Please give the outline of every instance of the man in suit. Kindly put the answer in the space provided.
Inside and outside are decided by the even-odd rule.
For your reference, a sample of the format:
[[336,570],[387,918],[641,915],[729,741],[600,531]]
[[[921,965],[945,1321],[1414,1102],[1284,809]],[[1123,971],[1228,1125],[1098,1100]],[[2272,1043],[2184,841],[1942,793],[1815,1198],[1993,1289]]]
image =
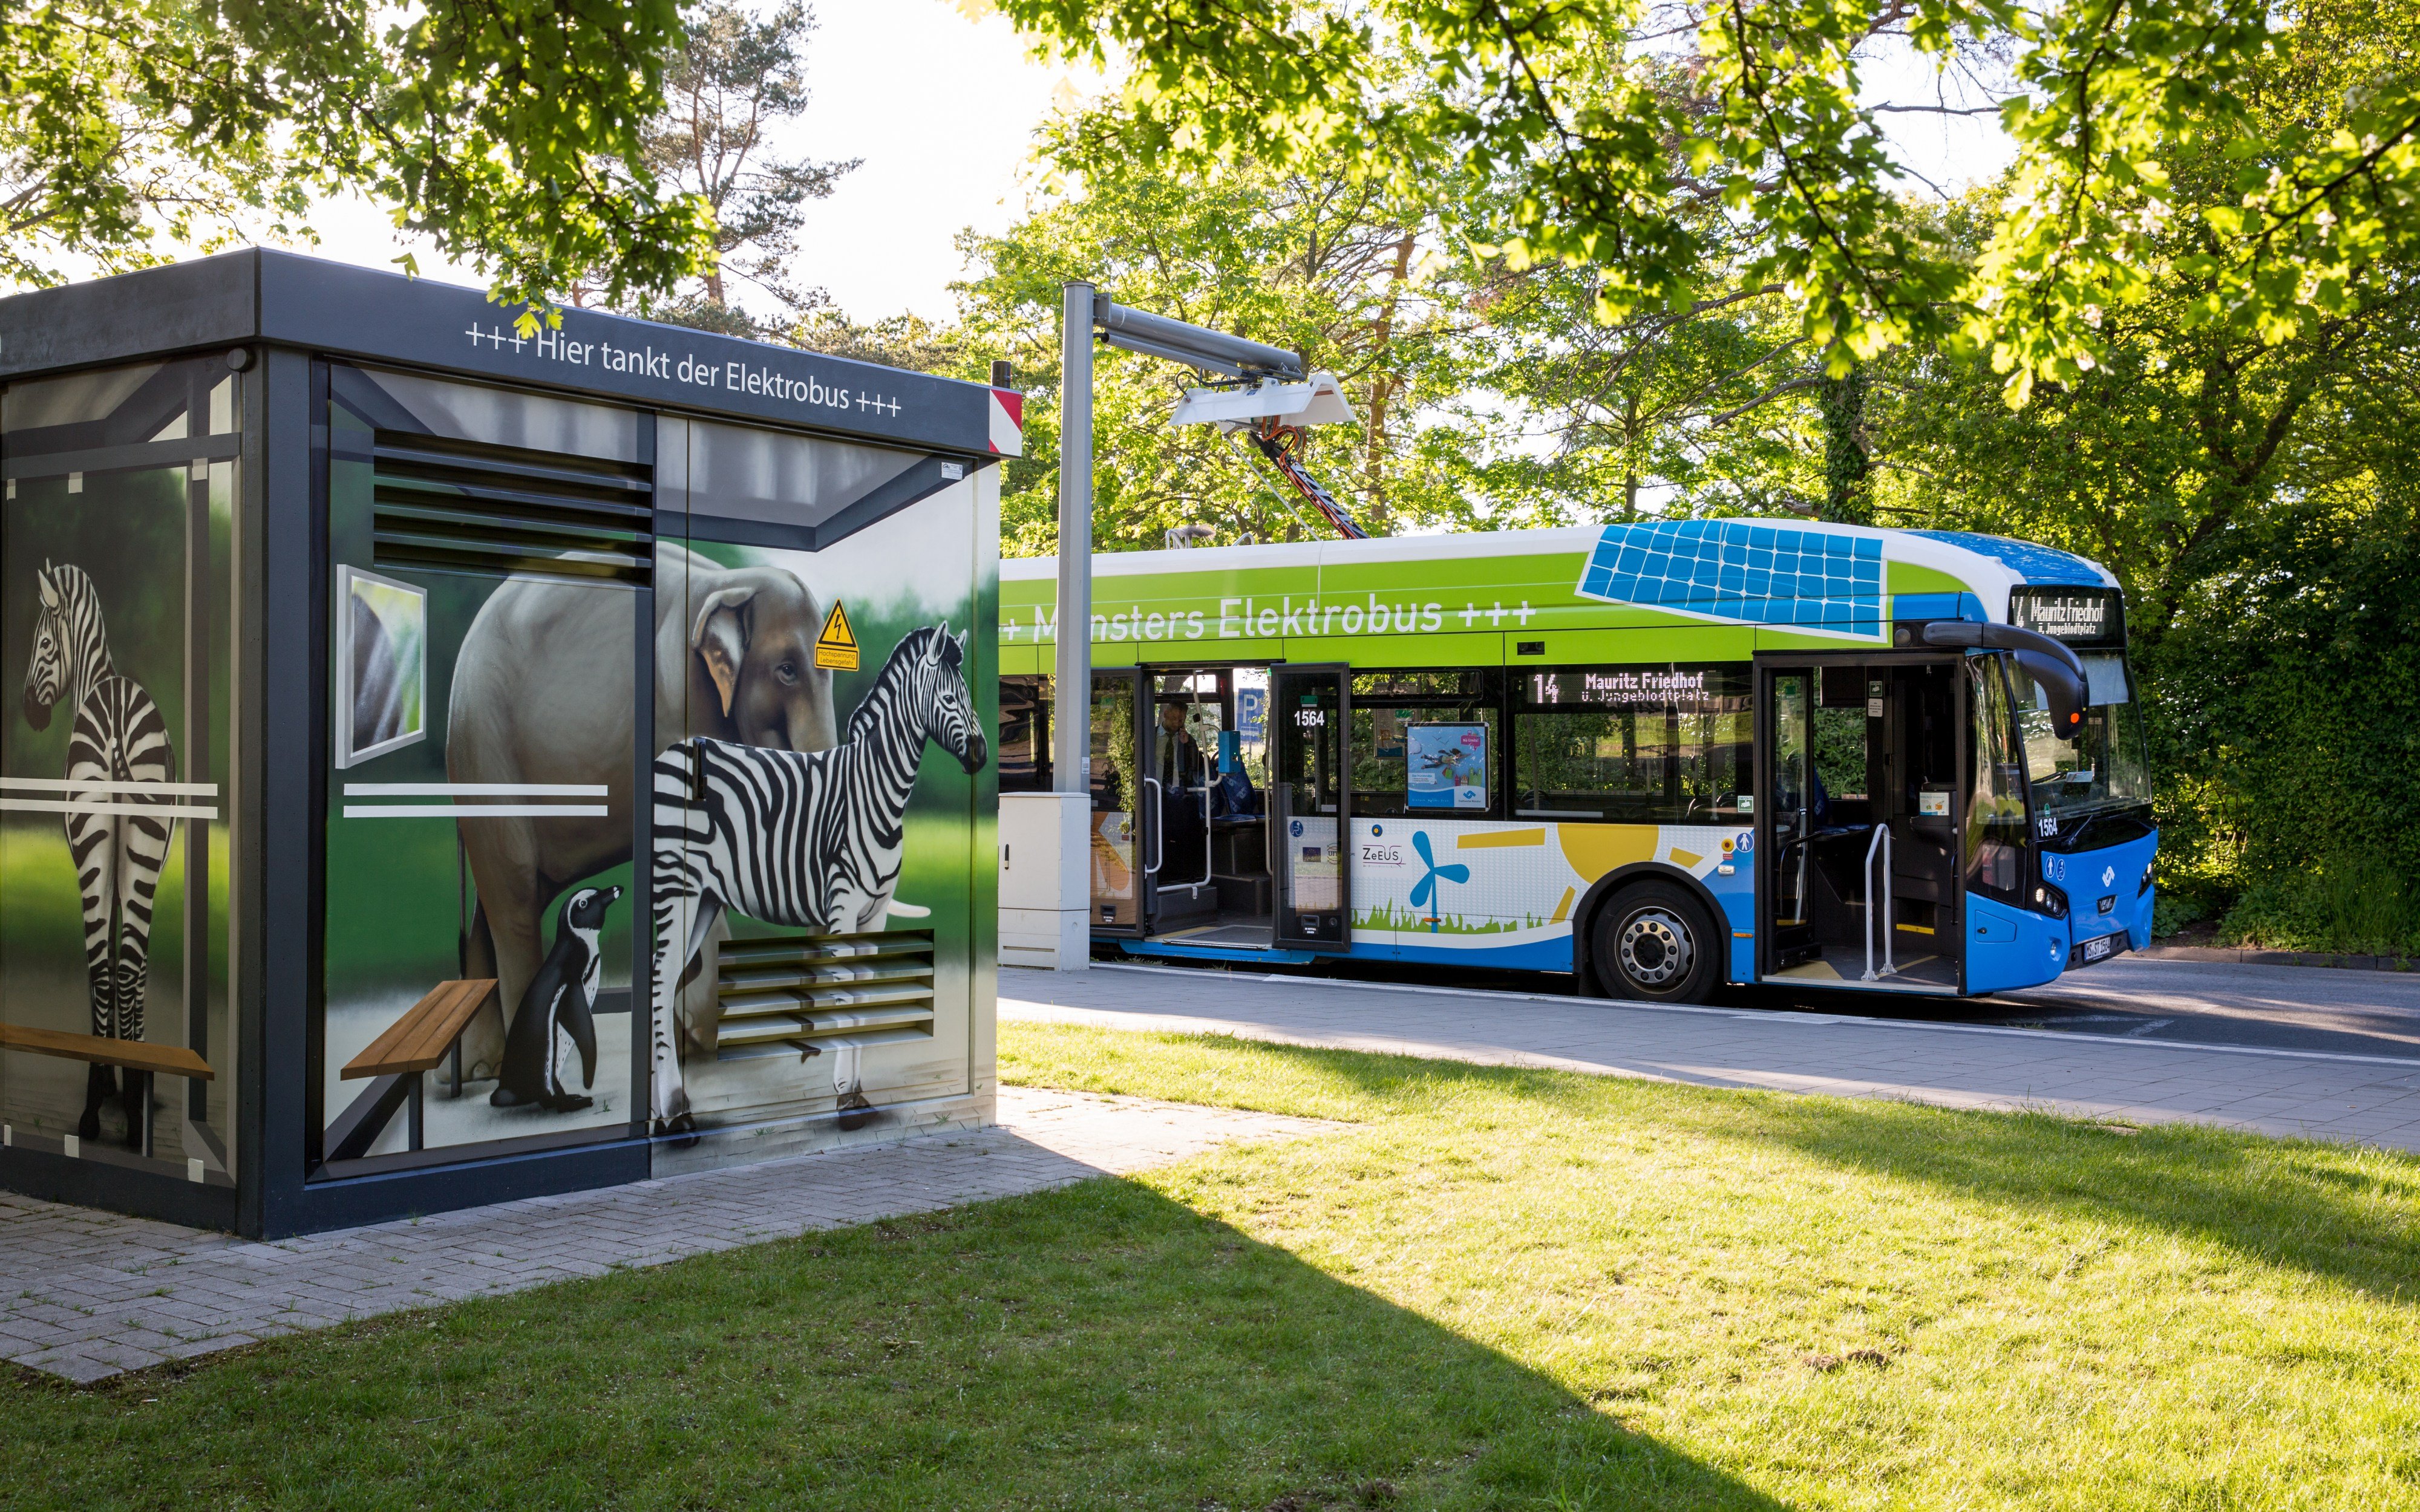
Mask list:
[[1209,763],[1187,723],[1187,705],[1169,702],[1158,706],[1157,774],[1164,788],[1171,791],[1206,787],[1209,775]]

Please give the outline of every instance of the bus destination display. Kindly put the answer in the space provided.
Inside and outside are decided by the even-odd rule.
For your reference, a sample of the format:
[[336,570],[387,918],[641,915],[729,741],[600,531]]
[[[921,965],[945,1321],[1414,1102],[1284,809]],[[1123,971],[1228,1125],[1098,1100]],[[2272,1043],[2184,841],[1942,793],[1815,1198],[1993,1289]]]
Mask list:
[[2123,645],[2122,607],[2117,593],[2109,590],[2020,590],[2010,594],[2009,623],[2072,645]]

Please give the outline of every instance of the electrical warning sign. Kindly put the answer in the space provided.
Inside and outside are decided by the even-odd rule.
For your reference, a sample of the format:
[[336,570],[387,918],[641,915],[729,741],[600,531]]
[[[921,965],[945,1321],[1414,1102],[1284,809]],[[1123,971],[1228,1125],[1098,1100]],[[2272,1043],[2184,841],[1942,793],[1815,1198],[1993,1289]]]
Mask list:
[[820,632],[814,651],[814,664],[819,669],[855,671],[860,666],[859,645],[841,602],[835,600]]

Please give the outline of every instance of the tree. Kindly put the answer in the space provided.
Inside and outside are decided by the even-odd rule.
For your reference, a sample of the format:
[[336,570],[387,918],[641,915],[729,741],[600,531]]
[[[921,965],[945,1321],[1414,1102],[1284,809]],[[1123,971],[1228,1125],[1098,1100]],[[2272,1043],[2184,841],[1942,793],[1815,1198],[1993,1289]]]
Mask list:
[[[2106,358],[2105,314],[2149,297],[2172,222],[2190,215],[2200,239],[2174,268],[2203,286],[2187,314],[2195,325],[2275,341],[2347,314],[2366,284],[2420,247],[2420,77],[2406,67],[2405,10],[2377,0],[2324,0],[2279,8],[2240,0],[2117,0],[2079,7],[1999,0],[1744,0],[1641,6],[1634,0],[1223,0],[1213,8],[1139,0],[1000,0],[1017,25],[1095,63],[1132,58],[1121,104],[1135,148],[1159,156],[1293,163],[1332,156],[1413,180],[1450,164],[1518,183],[1499,241],[1512,257],[1600,266],[1606,316],[1685,309],[1699,297],[1710,234],[1695,212],[1713,204],[1756,235],[1748,279],[1783,285],[1834,378],[1899,342],[1952,339],[1985,355],[2017,404],[2038,380],[2072,381]],[[1993,105],[1861,99],[1859,66],[1883,46],[1905,46],[1946,69],[2009,78],[2014,90],[1996,109],[2019,153],[1978,254],[1963,256],[1906,212],[1883,116],[1900,110],[1991,111]],[[2360,10],[2379,24],[2346,36],[2361,79],[2324,120],[2255,114],[2244,87],[2302,26]],[[2179,153],[2224,143],[2232,170],[2215,199],[2181,195],[2173,169]],[[1411,94],[1391,85],[1406,65],[1430,85]]]
[[[2406,354],[2420,332],[2420,297],[2410,273],[2420,256],[2383,261],[2337,291],[2328,313],[2308,312],[2288,328],[2253,330],[2206,318],[2221,281],[2207,259],[2216,241],[2205,211],[2228,206],[2243,175],[2244,138],[2187,143],[2171,156],[2167,192],[2180,208],[2148,243],[2144,289],[2127,303],[2091,312],[2102,360],[2067,378],[2037,387],[2033,408],[2017,414],[1995,403],[1996,377],[1980,356],[1950,343],[1899,354],[1888,368],[1892,415],[1877,422],[1883,468],[1897,477],[1884,491],[1884,507],[1930,512],[2071,547],[2106,563],[2137,593],[2135,631],[2155,640],[2203,579],[2257,563],[2270,513],[2332,481],[2362,424],[2403,425],[2390,396],[2404,392]],[[2350,108],[2382,51],[2406,55],[2420,43],[2420,16],[2388,17],[2364,1],[2304,11],[2289,40],[2265,54],[2263,67],[2239,79],[2236,108],[2258,141],[2300,131],[2349,130],[2361,113]],[[1969,205],[1944,216],[1944,242],[1981,236],[1989,219]]]
[[669,289],[711,255],[712,213],[700,196],[666,193],[643,153],[642,128],[660,108],[666,63],[681,37],[674,0],[427,0],[408,9],[349,0],[305,6],[287,0],[17,0],[0,18],[0,276],[21,285],[57,283],[81,262],[114,270],[161,261],[161,234],[214,247],[238,239],[257,216],[297,235],[310,196],[349,188],[392,208],[396,224],[491,276],[500,300],[542,305],[593,268],[608,268],[604,294],[614,301]]
[[[2375,913],[2369,902],[2412,891],[2378,883],[2378,859],[2420,845],[2408,797],[2414,725],[2406,638],[2417,614],[2412,534],[2420,490],[2409,440],[2420,422],[2420,297],[2408,257],[2388,258],[2346,288],[2333,311],[2267,333],[2203,318],[2217,285],[2201,257],[2213,239],[2202,208],[2232,203],[2242,169],[2242,142],[2204,141],[2172,156],[2169,191],[2181,209],[2160,229],[2141,297],[2100,313],[2101,362],[2069,379],[2038,383],[2025,409],[2010,411],[1988,359],[1943,342],[1897,349],[1868,366],[1874,509],[1885,522],[1968,528],[2063,546],[2106,563],[2125,586],[2136,667],[2150,696],[2164,887],[2258,939],[2328,949],[2420,943],[2420,914]],[[2350,5],[2305,10],[2290,38],[2239,84],[2239,107],[2263,133],[2340,128],[2381,52],[2409,56],[2420,20]],[[1979,247],[1989,219],[1970,205],[1943,215],[1942,236]]]
[[[1371,529],[1450,517],[1458,503],[1439,472],[1422,466],[1420,405],[1461,389],[1435,292],[1435,202],[1395,195],[1388,185],[1314,163],[1285,173],[1248,162],[1166,173],[1132,158],[1096,117],[1078,114],[1048,130],[1043,150],[1058,172],[1056,192],[1002,237],[965,239],[975,275],[961,286],[960,349],[1009,356],[1029,378],[1028,470],[1012,470],[1002,505],[1011,550],[1055,549],[1055,416],[1061,284],[1089,278],[1122,302],[1301,352],[1311,366],[1336,373],[1359,421],[1315,431],[1311,467]],[[1288,494],[1258,456],[1207,426],[1170,426],[1169,410],[1183,387],[1202,378],[1168,362],[1104,348],[1095,362],[1096,542],[1102,550],[1160,546],[1169,529],[1202,523],[1226,542],[1326,532],[1325,525]]]
[[[821,162],[775,154],[767,137],[782,122],[797,119],[809,104],[802,49],[815,23],[812,10],[793,0],[760,20],[721,0],[709,0],[685,15],[683,45],[667,71],[664,109],[641,132],[644,165],[666,186],[703,200],[714,215],[713,258],[667,300],[650,301],[645,313],[679,323],[747,336],[778,336],[828,300],[822,289],[799,285],[793,265],[807,201],[828,197],[839,177],[860,165],[857,161]],[[755,317],[739,306],[734,282],[749,285],[776,306],[767,317]]]
[[1462,485],[1487,502],[1486,517],[1500,525],[1641,518],[1652,514],[1812,513],[1821,474],[1810,471],[1806,399],[1821,370],[1775,286],[1740,284],[1721,269],[1709,270],[1707,293],[1685,309],[1605,323],[1596,319],[1601,270],[1487,259],[1469,270],[1472,304],[1481,319],[1464,334],[1473,383],[1495,402],[1462,407],[1497,424],[1436,435],[1470,458]]
[[[1599,323],[1602,269],[1513,260],[1470,246],[1460,231],[1518,186],[1463,176],[1427,184],[1417,196],[1345,169],[1278,171],[1251,162],[1157,165],[1128,149],[1117,112],[1083,111],[1050,125],[1038,156],[1053,172],[1035,211],[1002,237],[964,241],[977,276],[960,287],[961,323],[946,332],[894,321],[888,335],[823,311],[793,339],[822,349],[963,372],[970,353],[1013,355],[1027,383],[1027,459],[1010,470],[1003,502],[1012,550],[1047,551],[1055,546],[1055,383],[1061,281],[1087,276],[1123,301],[1297,349],[1340,376],[1357,422],[1312,433],[1311,466],[1372,529],[1515,527],[1684,513],[1815,512],[1823,494],[1823,436],[1813,402],[1823,365],[1778,285],[1743,284],[1738,264],[1708,270],[1707,293],[1686,309]],[[1225,541],[1324,532],[1252,454],[1203,428],[1172,429],[1168,408],[1182,383],[1202,379],[1164,362],[1102,349],[1096,361],[1095,538],[1104,550],[1158,546],[1174,527],[1207,523]]]

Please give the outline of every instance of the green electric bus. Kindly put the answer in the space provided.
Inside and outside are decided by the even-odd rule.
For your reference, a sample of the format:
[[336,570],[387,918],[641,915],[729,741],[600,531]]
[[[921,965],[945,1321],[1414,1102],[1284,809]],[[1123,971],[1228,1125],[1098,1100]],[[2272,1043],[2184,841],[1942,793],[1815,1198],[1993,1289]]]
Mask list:
[[[1090,735],[1091,916],[1095,945],[1139,956],[1252,964],[1342,957],[1575,973],[1584,993],[1696,1002],[1722,981],[1962,995],[2040,983],[2149,941],[2156,835],[2119,590],[2106,570],[2071,553],[1992,536],[1761,519],[1706,520],[1111,554],[1094,558]],[[1001,565],[1000,763],[1002,791],[1051,789],[1056,562],[1026,559]]]

